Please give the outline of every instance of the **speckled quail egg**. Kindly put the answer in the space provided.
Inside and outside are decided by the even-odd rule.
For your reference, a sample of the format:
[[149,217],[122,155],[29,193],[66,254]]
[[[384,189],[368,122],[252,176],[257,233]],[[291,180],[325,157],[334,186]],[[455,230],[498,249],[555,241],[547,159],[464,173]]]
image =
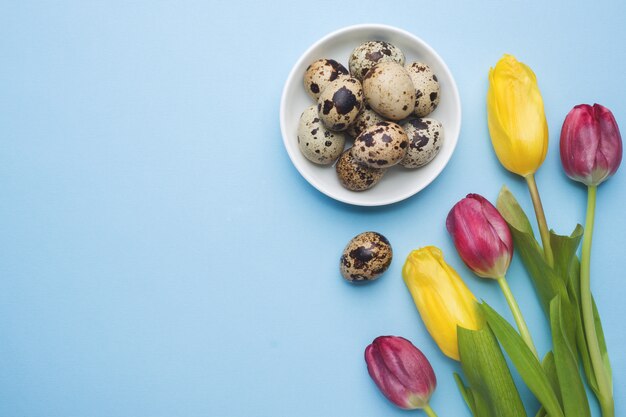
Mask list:
[[443,142],[444,138],[443,125],[438,121],[431,118],[412,118],[401,125],[409,138],[409,144],[406,155],[400,163],[403,166],[407,168],[418,168],[423,166],[430,162],[438,153]]
[[317,100],[325,87],[331,82],[335,80],[340,76],[349,74],[348,70],[343,65],[332,59],[318,59],[307,67],[304,77],[304,84],[307,94],[314,99]]
[[301,115],[299,125],[297,137],[299,148],[303,155],[309,160],[317,164],[326,165],[331,164],[339,157],[343,150],[345,145],[346,137],[342,132],[333,132],[327,129],[322,125],[318,116],[317,107],[314,105],[305,110]]
[[411,114],[414,110],[415,102],[415,88],[409,75],[403,66],[395,62],[384,62],[374,66],[363,79],[363,90],[367,104],[376,112],[388,119],[397,121],[405,118]]
[[347,128],[347,133],[355,139],[361,133],[368,128],[374,125],[379,122],[385,121],[385,119],[372,110],[366,103],[364,107],[357,117],[355,121]]
[[353,157],[349,149],[342,153],[337,162],[336,167],[336,172],[340,182],[344,187],[352,191],[363,191],[371,188],[377,184],[381,179],[386,171],[386,169],[372,168],[359,164]]
[[415,107],[414,114],[420,117],[428,116],[437,106],[440,100],[440,85],[436,76],[428,65],[418,62],[414,62],[407,65],[406,69],[415,87]]
[[371,68],[375,65],[382,62],[395,62],[401,65],[405,64],[405,57],[402,51],[395,46],[387,42],[381,41],[368,41],[354,48],[349,59],[349,66],[350,74],[360,80],[364,77]]
[[379,122],[361,133],[355,140],[351,152],[355,160],[359,163],[374,168],[387,168],[397,164],[404,158],[409,144],[407,135],[399,124],[391,122]]
[[340,259],[340,271],[343,277],[348,281],[352,283],[359,283],[373,281],[383,274],[389,267],[392,261],[393,255],[392,248],[387,238],[381,234],[376,232],[369,231],[360,234],[351,239],[345,248]]
[[360,112],[363,105],[363,91],[360,81],[352,77],[341,77],[336,80],[329,83],[319,96],[318,103],[318,114],[323,124],[329,129],[335,131],[343,131],[354,121]]

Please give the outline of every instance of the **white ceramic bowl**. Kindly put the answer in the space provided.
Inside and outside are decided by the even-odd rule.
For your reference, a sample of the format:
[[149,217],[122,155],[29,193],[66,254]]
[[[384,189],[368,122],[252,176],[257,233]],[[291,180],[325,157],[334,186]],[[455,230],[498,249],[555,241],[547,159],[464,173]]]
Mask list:
[[[461,109],[460,100],[456,84],[446,64],[436,52],[426,43],[409,32],[389,26],[377,24],[363,24],[343,28],[324,37],[311,46],[299,59],[289,74],[281,97],[280,118],[281,130],[285,147],[293,163],[303,177],[319,191],[336,200],[359,206],[380,206],[394,203],[412,196],[427,186],[440,174],[447,164],[456,146],[460,130],[461,120]],[[349,55],[356,46],[368,40],[383,40],[394,44],[404,52],[407,62],[418,61],[428,64],[437,76],[440,83],[441,93],[440,103],[434,112],[429,116],[442,122],[444,131],[444,140],[438,155],[427,165],[418,169],[410,170],[399,166],[390,168],[380,182],[374,188],[361,192],[356,192],[345,189],[338,180],[334,166],[321,166],[308,161],[300,152],[297,141],[297,133],[300,115],[308,107],[315,103],[304,90],[303,75],[308,65],[319,58],[330,58],[342,63],[347,68]]]

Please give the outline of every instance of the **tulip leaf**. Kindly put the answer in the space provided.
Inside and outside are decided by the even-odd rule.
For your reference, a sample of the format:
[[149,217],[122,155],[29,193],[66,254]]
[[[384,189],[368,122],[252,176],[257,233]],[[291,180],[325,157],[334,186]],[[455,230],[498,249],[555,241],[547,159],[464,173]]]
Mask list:
[[519,334],[506,320],[487,304],[483,302],[481,308],[485,316],[487,322],[500,343],[506,352],[522,378],[530,390],[544,407],[550,416],[555,417],[564,417],[557,395],[553,389],[552,385],[541,364]]
[[467,387],[458,373],[453,374],[458,388],[466,404],[472,413],[473,417],[480,417],[476,412],[476,407],[473,395],[471,388]]
[[563,403],[563,407],[566,417],[590,417],[591,415],[586,393],[582,380],[580,376],[576,353],[570,341],[568,334],[571,324],[564,312],[564,306],[561,297],[557,296],[550,302],[550,318],[554,351],[554,359]]
[[553,351],[549,351],[545,356],[542,362],[542,367],[544,370],[544,372],[548,378],[553,389],[558,398],[560,403],[562,402],[559,384],[554,356]]
[[574,260],[577,259],[576,253],[583,235],[583,228],[579,223],[569,237],[567,236],[558,235],[552,231],[550,233],[550,239],[554,260],[554,269],[556,274],[567,283],[571,277],[571,273],[570,272],[574,265]]
[[580,263],[577,258],[574,261],[573,266],[570,272],[570,278],[568,282],[568,292],[572,301],[576,307],[576,344],[582,363],[585,376],[589,387],[597,397],[599,393],[599,390],[587,345],[581,314],[582,308],[580,300]]
[[548,415],[545,409],[546,408],[541,407],[535,416],[536,417],[547,417]]
[[533,281],[536,290],[543,308],[548,314],[550,301],[555,295],[566,295],[567,291],[564,282],[556,274],[553,269],[549,266],[545,260],[543,251],[533,235],[529,220],[508,188],[503,187],[498,197],[496,206],[499,211],[509,226],[514,242],[515,247]]
[[607,371],[609,382],[612,387],[612,370],[609,359],[607,346],[599,314],[595,300],[592,295],[592,301],[594,318],[596,330],[597,335],[600,349],[605,368]]
[[497,199],[496,206],[501,215],[503,216],[509,225],[523,233],[527,233],[534,237],[534,236],[531,224],[528,218],[519,204],[506,185],[502,187]]
[[505,359],[495,336],[488,325],[479,330],[469,330],[458,327],[458,341],[462,368],[469,384],[475,403],[475,414],[482,417],[523,417],[527,415]]

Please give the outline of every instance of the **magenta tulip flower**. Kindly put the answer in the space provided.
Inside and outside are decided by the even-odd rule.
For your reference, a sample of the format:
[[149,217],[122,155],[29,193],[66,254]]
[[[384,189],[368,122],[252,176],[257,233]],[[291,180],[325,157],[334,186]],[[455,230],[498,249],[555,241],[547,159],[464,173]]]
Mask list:
[[598,387],[598,396],[603,416],[614,416],[614,406],[610,367],[600,348],[601,333],[597,327],[590,286],[591,272],[590,261],[596,202],[597,186],[615,174],[622,160],[622,138],[616,121],[610,110],[598,104],[590,105],[582,104],[574,107],[566,117],[561,131],[560,146],[561,160],[565,171],[569,177],[586,185],[588,189],[587,209],[581,255],[580,278],[580,297],[583,327],[593,371]]
[[395,336],[379,336],[365,350],[365,359],[370,376],[385,396],[398,407],[409,410],[418,409],[424,409],[429,416],[435,415],[428,403],[431,396],[436,386],[436,378],[433,370],[429,362],[422,352],[406,339]]
[[446,226],[462,259],[469,268],[480,277],[497,279],[505,275],[510,263],[513,252],[513,243],[511,234],[505,221],[495,207],[483,197],[477,194],[470,194],[455,205],[449,213],[446,222]]
[[496,208],[485,198],[477,194],[468,194],[467,197],[458,202],[449,212],[446,222],[446,227],[453,240],[460,257],[469,268],[480,277],[496,279],[502,290],[516,321],[520,334],[533,353],[538,357],[533,341],[520,309],[505,278],[513,253],[513,240],[507,224]]
[[562,164],[567,175],[574,180],[581,182],[587,185],[598,185],[610,177],[617,171],[622,159],[622,143],[620,131],[613,115],[609,109],[598,104],[592,105],[582,104],[574,107],[567,115],[562,128],[560,142],[560,151]]

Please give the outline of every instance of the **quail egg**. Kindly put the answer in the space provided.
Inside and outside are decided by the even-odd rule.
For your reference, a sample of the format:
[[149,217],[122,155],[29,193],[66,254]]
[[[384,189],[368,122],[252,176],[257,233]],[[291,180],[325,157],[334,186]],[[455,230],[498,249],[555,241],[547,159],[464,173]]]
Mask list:
[[415,102],[415,88],[409,75],[403,66],[395,62],[383,62],[373,67],[363,79],[363,90],[367,104],[376,112],[388,119],[397,121],[405,118],[411,114],[414,110]]
[[387,238],[381,234],[376,232],[369,231],[360,234],[351,239],[345,248],[340,259],[340,271],[343,277],[348,281],[352,283],[373,281],[383,274],[389,267],[392,261],[393,254],[391,246]]
[[423,166],[430,162],[438,153],[443,142],[444,137],[442,124],[437,120],[430,118],[413,118],[401,125],[409,138],[409,144],[406,155],[399,164],[407,168],[418,168]]
[[337,162],[336,167],[336,172],[340,182],[344,187],[352,191],[363,191],[371,188],[379,182],[383,176],[386,170],[377,168],[372,168],[359,164],[353,157],[349,149],[342,153]]
[[349,135],[355,138],[361,133],[368,128],[374,125],[379,122],[385,121],[385,119],[372,110],[366,103],[363,109],[359,114],[354,122],[348,127],[347,132]]
[[418,62],[414,62],[407,65],[406,69],[410,77],[415,88],[415,107],[414,114],[420,117],[424,117],[431,113],[437,106],[440,100],[440,85],[436,76],[428,65]]
[[332,59],[319,59],[312,63],[306,70],[304,77],[304,84],[307,94],[314,99],[317,100],[323,89],[331,82],[335,80],[340,76],[349,74],[347,69],[343,65]]
[[397,164],[404,158],[409,144],[407,135],[399,124],[391,122],[379,122],[361,133],[355,140],[351,153],[354,158],[358,163],[374,168],[387,168]]
[[300,151],[309,160],[317,164],[325,165],[332,164],[340,155],[344,149],[346,138],[345,134],[338,132],[333,132],[327,129],[322,125],[318,116],[317,107],[314,105],[305,110],[301,115],[299,125],[297,138]]
[[360,80],[364,77],[371,68],[375,65],[382,62],[395,62],[401,65],[405,64],[405,57],[402,51],[395,46],[387,42],[381,41],[367,41],[354,49],[351,54],[349,60],[349,66],[350,74]]
[[360,112],[363,105],[363,92],[360,80],[350,77],[341,77],[336,80],[329,83],[319,96],[318,103],[318,111],[319,117],[324,125],[329,129],[335,131],[341,131],[347,129],[350,124],[354,121]]

